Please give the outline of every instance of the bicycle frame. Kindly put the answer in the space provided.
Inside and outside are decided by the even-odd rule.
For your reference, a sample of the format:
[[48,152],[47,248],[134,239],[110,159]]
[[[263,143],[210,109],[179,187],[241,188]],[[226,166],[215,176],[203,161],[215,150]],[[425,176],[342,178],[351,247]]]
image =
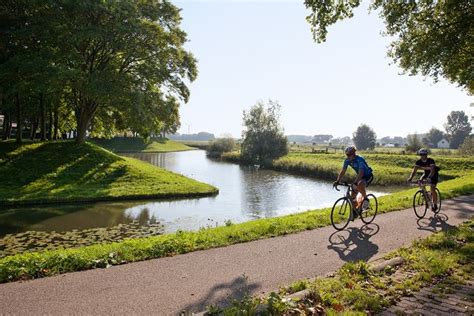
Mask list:
[[426,191],[426,186],[429,185],[426,181],[419,180],[417,181],[413,181],[410,183],[417,184],[421,191],[422,191],[425,198],[425,201],[427,201],[429,207],[432,208],[434,204],[433,201],[431,191],[429,194],[427,190]]
[[[360,214],[360,206],[356,208],[354,202],[354,200],[352,196],[352,193],[356,193],[356,197],[359,192],[356,188],[354,188],[352,184],[348,184],[347,182],[344,182],[339,184],[339,185],[346,186],[347,188],[345,195],[349,200],[352,206],[352,209]],[[337,187],[336,185],[335,188],[338,191],[340,191]],[[353,215],[351,213],[351,219]]]

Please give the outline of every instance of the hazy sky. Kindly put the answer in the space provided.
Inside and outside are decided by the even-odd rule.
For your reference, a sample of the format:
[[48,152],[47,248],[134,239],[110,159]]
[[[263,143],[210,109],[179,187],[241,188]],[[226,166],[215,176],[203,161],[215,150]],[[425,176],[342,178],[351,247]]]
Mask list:
[[366,5],[356,10],[354,19],[342,21],[331,27],[325,43],[317,44],[313,41],[310,27],[305,18],[310,12],[304,8],[303,0],[272,1],[188,0],[174,2],[182,9],[183,27],[190,41],[186,46],[198,60],[199,77],[190,85],[191,97],[189,102],[181,107],[181,133],[207,131],[219,136],[227,132],[239,138],[242,130],[242,112],[259,101],[276,100],[282,105],[281,121],[286,134],[331,134],[335,136],[349,136],[363,122],[373,128],[379,138],[385,136],[403,136],[415,132],[422,133],[427,131],[433,126],[442,129],[448,114],[453,110],[462,110],[471,115],[473,108],[468,106],[474,99],[458,87],[445,81],[436,84],[429,78],[400,75],[401,70],[386,57],[389,39],[379,34],[385,27],[375,11],[369,14]]

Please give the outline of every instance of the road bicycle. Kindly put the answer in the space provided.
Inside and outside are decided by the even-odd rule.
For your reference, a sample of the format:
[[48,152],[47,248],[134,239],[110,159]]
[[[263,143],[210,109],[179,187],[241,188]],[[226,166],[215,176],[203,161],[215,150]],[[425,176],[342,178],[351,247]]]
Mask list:
[[365,224],[370,224],[375,219],[378,209],[378,201],[374,194],[368,194],[364,200],[368,200],[368,206],[366,209],[362,209],[363,202],[359,207],[356,207],[356,202],[352,199],[352,195],[357,196],[358,191],[350,184],[346,182],[345,182],[334,185],[334,188],[339,192],[338,186],[347,186],[346,194],[335,202],[331,212],[331,222],[333,227],[337,230],[342,230],[346,228],[350,221],[355,219],[356,217],[360,217]]
[[427,190],[425,186],[430,185],[424,180],[420,180],[416,181],[410,181],[409,183],[417,185],[420,189],[414,194],[413,201],[413,208],[416,216],[421,219],[425,216],[429,207],[435,215],[439,213],[441,209],[441,194],[438,188],[436,188],[437,198],[436,210],[433,210],[434,203],[432,197],[431,191]]

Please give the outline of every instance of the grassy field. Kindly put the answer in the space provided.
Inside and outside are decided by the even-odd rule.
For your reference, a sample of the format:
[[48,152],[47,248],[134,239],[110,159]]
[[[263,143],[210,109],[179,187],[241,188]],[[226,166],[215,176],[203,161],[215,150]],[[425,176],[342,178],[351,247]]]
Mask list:
[[[345,157],[343,154],[325,153],[304,153],[292,152],[287,155],[276,160],[272,164],[272,168],[276,170],[327,180],[335,180],[342,166]],[[374,172],[374,180],[373,184],[382,185],[398,185],[405,184],[410,173],[418,156],[414,155],[388,154],[384,154],[368,152],[362,152],[360,155],[364,157]],[[474,158],[454,156],[441,156],[431,155],[435,160],[437,165],[441,167],[440,176],[440,180],[449,180],[466,174],[474,171]],[[223,157],[226,161],[239,162],[239,157],[238,153],[226,153]],[[349,181],[356,176],[351,167],[346,174],[346,180]]]
[[217,193],[217,189],[211,186],[159,168],[136,159],[121,157],[93,144],[87,143],[80,145],[70,142],[36,143],[25,144],[20,146],[12,142],[0,142],[0,205],[85,201],[142,198],[163,198],[211,195]]
[[90,142],[94,143],[111,151],[119,153],[136,152],[156,153],[163,152],[170,152],[190,150],[195,149],[188,146],[183,143],[179,142],[172,141],[167,139],[162,139],[154,138],[145,143],[144,138],[134,137],[116,137],[111,139],[91,139]]
[[[309,153],[335,153],[344,154],[345,145],[334,145],[330,146],[322,144],[318,144],[314,145],[310,144],[290,144],[290,152]],[[373,150],[369,151],[370,153],[387,154],[412,154],[403,147],[375,147]],[[441,156],[460,156],[459,150],[455,149],[451,149],[429,148],[431,154]]]
[[[174,255],[199,250],[225,246],[265,238],[289,234],[330,225],[330,208],[325,208],[286,216],[256,220],[238,224],[227,222],[225,226],[214,228],[202,229],[194,232],[180,231],[176,233],[152,237],[132,239],[120,242],[99,244],[85,247],[18,254],[0,259],[0,282],[7,282],[22,279],[38,278],[62,273],[95,268]],[[468,175],[440,183],[439,187],[444,199],[474,193],[474,171]],[[417,189],[410,189],[379,198],[379,212],[384,213],[411,207],[414,193]]]

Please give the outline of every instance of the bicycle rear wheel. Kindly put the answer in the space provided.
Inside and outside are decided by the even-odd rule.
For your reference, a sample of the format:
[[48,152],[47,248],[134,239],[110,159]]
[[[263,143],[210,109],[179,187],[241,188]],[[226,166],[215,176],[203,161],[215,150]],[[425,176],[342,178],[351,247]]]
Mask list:
[[437,200],[437,208],[435,212],[434,210],[434,214],[438,214],[440,212],[441,208],[441,194],[438,188],[436,188],[437,196],[438,197]]
[[419,219],[423,218],[426,214],[428,206],[425,199],[425,195],[424,195],[422,190],[420,190],[415,193],[413,200],[413,206],[415,214]]
[[369,207],[365,210],[361,210],[361,219],[365,224],[369,224],[375,219],[378,209],[378,202],[374,194],[368,194],[365,199],[369,201]]
[[348,198],[342,197],[337,200],[333,206],[331,213],[331,222],[333,227],[337,230],[343,230],[348,224],[350,220],[352,211],[352,205]]

